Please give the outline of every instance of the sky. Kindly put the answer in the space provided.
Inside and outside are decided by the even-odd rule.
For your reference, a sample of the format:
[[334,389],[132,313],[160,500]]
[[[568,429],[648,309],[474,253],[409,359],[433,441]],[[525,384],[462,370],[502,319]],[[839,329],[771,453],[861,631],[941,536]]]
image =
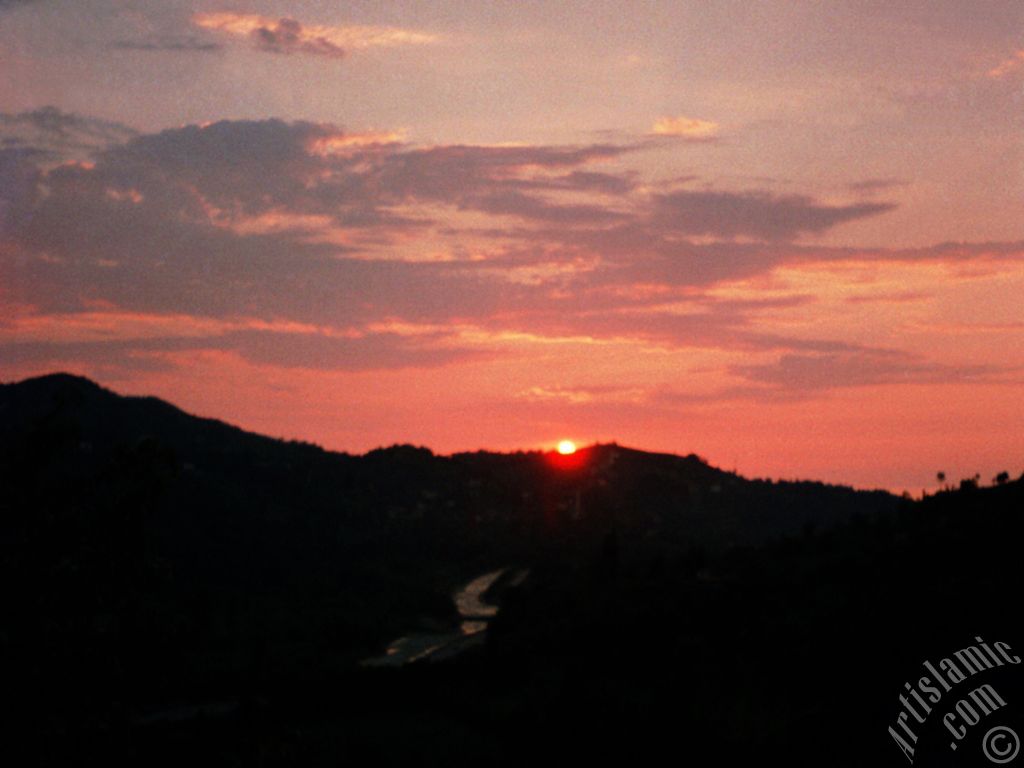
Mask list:
[[1024,9],[1020,0],[848,0],[688,0],[620,2],[353,2],[246,0],[0,0],[0,380],[11,381],[60,369],[86,375],[121,393],[153,395],[254,431],[352,452],[408,441],[440,452],[551,448],[562,438],[689,454],[752,477],[804,478],[917,493],[935,487],[938,470],[952,479],[1024,472]]

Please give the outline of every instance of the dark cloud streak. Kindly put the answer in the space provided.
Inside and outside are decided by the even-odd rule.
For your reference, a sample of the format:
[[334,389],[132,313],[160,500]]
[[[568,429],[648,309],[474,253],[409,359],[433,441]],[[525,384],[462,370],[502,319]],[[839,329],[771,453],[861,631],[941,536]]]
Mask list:
[[872,349],[854,349],[814,354],[785,354],[777,362],[765,365],[733,366],[731,372],[751,382],[790,391],[812,392],[842,388],[914,383],[943,384],[970,382],[982,380],[996,372],[989,366],[955,366],[930,362],[908,353],[894,350]]
[[138,370],[164,370],[176,367],[168,355],[213,351],[235,353],[252,364],[325,371],[363,371],[370,370],[438,367],[454,361],[481,357],[481,351],[452,343],[451,339],[440,333],[411,337],[385,332],[350,338],[304,333],[254,329],[240,329],[217,335],[138,338],[68,342],[44,341],[20,341],[0,343],[0,357],[9,365],[42,364],[54,366],[72,362],[98,364]]
[[861,203],[842,206],[823,205],[806,196],[798,195],[779,196],[764,192],[677,191],[655,196],[653,218],[656,225],[687,235],[708,235],[727,238],[744,237],[770,241],[787,241],[807,233],[820,234],[842,223],[880,214],[894,209],[896,205],[885,203]]
[[84,159],[94,152],[127,141],[137,135],[136,131],[128,126],[118,122],[87,117],[65,112],[53,106],[46,106],[34,110],[15,114],[0,112],[0,137],[5,148],[19,148],[55,160]]
[[300,22],[292,18],[282,18],[274,24],[260,26],[252,30],[251,37],[256,47],[263,51],[278,54],[306,53],[333,59],[342,59],[347,55],[345,50],[324,37],[307,34]]
[[218,42],[206,40],[192,35],[163,35],[137,39],[121,39],[113,41],[109,46],[115,50],[150,52],[172,52],[185,53],[189,52],[206,53],[215,53],[224,50],[224,46]]

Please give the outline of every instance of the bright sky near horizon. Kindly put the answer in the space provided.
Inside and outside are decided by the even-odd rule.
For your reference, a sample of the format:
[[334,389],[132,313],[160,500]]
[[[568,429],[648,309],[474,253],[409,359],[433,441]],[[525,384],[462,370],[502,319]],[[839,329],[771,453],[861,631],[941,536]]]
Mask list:
[[1020,0],[856,0],[673,0],[666,2],[353,2],[245,0],[0,0],[0,379],[9,380],[60,369],[81,373],[124,393],[151,394],[256,431],[355,452],[402,441],[440,451],[553,447],[562,438],[700,455],[750,476],[801,477],[898,490],[932,487],[939,469],[951,478],[1024,472],[1024,7]]

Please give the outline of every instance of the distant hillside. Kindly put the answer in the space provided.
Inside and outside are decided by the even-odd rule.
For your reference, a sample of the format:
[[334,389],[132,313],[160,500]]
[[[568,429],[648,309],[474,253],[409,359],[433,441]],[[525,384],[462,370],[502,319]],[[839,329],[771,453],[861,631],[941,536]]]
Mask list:
[[446,626],[456,619],[449,594],[456,584],[481,571],[506,564],[588,570],[613,551],[698,564],[711,553],[789,537],[805,537],[855,518],[873,519],[891,513],[901,503],[892,495],[813,483],[753,481],[713,468],[695,455],[682,457],[598,444],[567,458],[543,452],[435,455],[425,448],[394,446],[354,456],[252,434],[215,420],[197,418],[155,398],[121,397],[81,377],[56,374],[0,387],[0,595],[8,611],[0,645],[8,677],[24,691],[24,712],[46,712],[43,722],[73,723],[84,710],[101,719],[188,702],[235,697],[273,682],[311,680],[350,665],[410,628]]
[[[505,705],[504,743],[521,746],[521,760],[555,742],[576,761],[645,764],[670,753],[693,765],[904,766],[908,760],[888,731],[903,709],[900,698],[920,677],[924,660],[935,662],[981,640],[1008,642],[1018,655],[1024,646],[1024,624],[1019,611],[1024,579],[1019,549],[1024,537],[1024,482],[1023,478],[981,488],[969,483],[902,506],[895,513],[855,518],[827,530],[708,555],[618,546],[594,558],[588,570],[550,563],[534,570],[526,584],[505,594],[501,613],[490,630],[488,654],[459,677],[460,687],[445,683],[452,692],[450,710],[473,722],[455,701],[485,699]],[[981,738],[992,726],[1024,727],[1024,667],[1010,664],[984,672],[943,697],[923,725],[913,720],[915,766],[991,765],[982,753]],[[1009,705],[969,729],[955,750],[943,716],[980,684],[990,684]]]
[[527,561],[591,550],[613,531],[618,538],[682,549],[747,544],[828,527],[851,516],[891,511],[898,502],[893,496],[819,484],[752,481],[711,467],[697,457],[647,453],[614,445],[595,445],[567,458],[539,452],[504,454],[482,452],[441,457],[421,447],[395,446],[357,457],[251,434],[218,421],[193,417],[156,398],[121,397],[82,377],[56,374],[0,387],[0,477],[4,484],[2,525],[13,549],[76,560],[102,554],[106,566],[161,575],[177,593],[192,592],[245,605],[256,595],[304,586],[309,596],[321,589],[332,603],[356,601],[341,611],[359,610],[364,631],[339,638],[359,647],[375,643],[417,614],[445,615],[449,586],[477,569],[512,561]]
[[174,478],[173,486],[185,486],[191,492],[232,489],[243,496],[250,520],[331,510],[336,522],[381,524],[386,521],[463,518],[470,524],[500,522],[516,526],[543,513],[549,526],[599,519],[625,526],[656,527],[682,523],[688,534],[711,544],[750,541],[829,524],[855,513],[891,508],[896,500],[884,492],[869,493],[818,483],[752,481],[711,467],[695,455],[654,454],[613,445],[595,445],[566,460],[538,452],[501,454],[483,452],[440,457],[423,448],[399,445],[358,456],[328,452],[309,444],[277,440],[247,432],[215,420],[196,418],[156,398],[121,397],[81,377],[57,374],[0,386],[0,448],[15,475],[94,471],[114,457],[142,452],[155,462],[158,454]]

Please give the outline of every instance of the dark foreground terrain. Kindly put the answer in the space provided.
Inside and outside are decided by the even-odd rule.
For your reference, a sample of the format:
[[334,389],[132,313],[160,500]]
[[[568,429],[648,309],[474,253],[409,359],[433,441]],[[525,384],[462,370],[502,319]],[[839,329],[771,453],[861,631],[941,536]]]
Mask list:
[[[1020,628],[1024,483],[1004,477],[990,488],[971,482],[919,501],[819,484],[750,480],[712,468],[699,458],[652,454],[604,444],[565,458],[543,453],[435,455],[425,449],[399,445],[357,457],[253,435],[216,421],[197,419],[155,399],[120,397],[82,378],[55,375],[0,387],[0,597],[0,671],[11,712],[1,750],[10,765],[514,765],[588,761],[709,765],[908,765],[890,732],[924,660],[939,660],[983,638],[1024,650]],[[962,693],[950,692],[918,731],[915,765],[976,765],[986,723],[1020,724],[1024,695],[1015,666],[983,671]],[[358,665],[400,635],[417,630],[450,631],[458,624],[451,591],[480,572],[507,566],[530,574],[516,586],[500,581],[493,596],[502,606],[483,643],[449,660],[379,670]],[[940,717],[967,691],[989,680],[1008,705],[971,729],[955,749]]]

